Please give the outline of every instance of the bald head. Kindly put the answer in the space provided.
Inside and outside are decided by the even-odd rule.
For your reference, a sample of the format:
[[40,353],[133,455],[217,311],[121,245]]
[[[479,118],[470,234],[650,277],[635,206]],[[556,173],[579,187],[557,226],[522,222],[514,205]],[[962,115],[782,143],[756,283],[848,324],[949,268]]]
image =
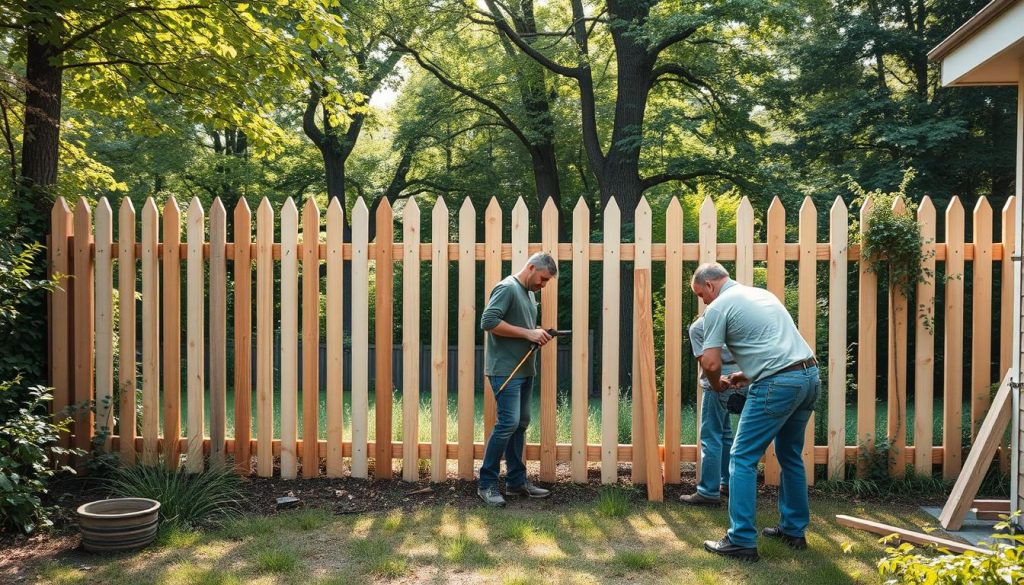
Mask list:
[[695,271],[691,281],[691,285],[698,286],[703,286],[707,283],[729,278],[729,273],[722,265],[716,262],[701,264]]

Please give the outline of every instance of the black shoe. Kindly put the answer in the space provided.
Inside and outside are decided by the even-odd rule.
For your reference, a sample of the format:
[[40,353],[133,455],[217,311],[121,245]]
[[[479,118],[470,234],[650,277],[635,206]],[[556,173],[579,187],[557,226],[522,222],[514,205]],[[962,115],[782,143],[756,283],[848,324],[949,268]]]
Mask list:
[[758,562],[759,556],[756,547],[743,547],[733,544],[727,535],[718,542],[710,540],[704,541],[704,549],[709,552],[736,559],[751,562]]
[[506,486],[506,496],[527,496],[531,498],[540,499],[548,498],[551,494],[551,491],[537,486],[528,481],[521,486],[511,487]]
[[807,548],[807,542],[805,538],[786,535],[778,525],[773,527],[767,527],[761,530],[762,536],[781,540],[789,547],[796,550],[803,550]]

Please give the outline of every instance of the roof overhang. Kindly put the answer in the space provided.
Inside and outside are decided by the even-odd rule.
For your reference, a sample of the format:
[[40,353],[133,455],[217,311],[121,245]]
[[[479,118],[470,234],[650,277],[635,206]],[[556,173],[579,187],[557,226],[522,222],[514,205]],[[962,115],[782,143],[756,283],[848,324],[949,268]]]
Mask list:
[[942,86],[999,85],[1016,85],[1020,79],[1021,73],[1020,61],[1024,58],[1024,0],[994,0],[928,53],[929,60],[941,62]]

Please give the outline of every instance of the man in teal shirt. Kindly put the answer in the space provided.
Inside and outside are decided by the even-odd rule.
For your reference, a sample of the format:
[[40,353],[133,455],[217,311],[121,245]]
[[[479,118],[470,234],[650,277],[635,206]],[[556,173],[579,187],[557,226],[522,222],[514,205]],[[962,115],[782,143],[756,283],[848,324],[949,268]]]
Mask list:
[[[803,339],[787,310],[771,292],[735,283],[721,264],[709,263],[698,266],[691,283],[692,291],[708,305],[704,314],[705,334],[702,364],[712,390],[717,392],[749,384],[747,399],[741,415],[731,451],[729,512],[730,529],[720,541],[706,540],[703,547],[710,552],[749,561],[758,561],[755,524],[757,464],[773,439],[782,474],[779,495],[780,524],[762,530],[762,536],[780,539],[794,549],[806,548],[805,531],[810,521],[805,472],[802,456],[805,428],[812,413],[820,388],[819,374],[813,351]],[[721,376],[722,349],[727,346],[741,370],[727,377]]]
[[[484,372],[489,378],[492,391],[496,393],[497,420],[486,446],[479,477],[478,496],[489,506],[505,506],[505,501],[498,489],[501,455],[507,460],[506,495],[523,495],[534,498],[547,498],[551,492],[527,481],[525,465],[522,458],[525,445],[525,433],[530,421],[531,397],[536,369],[536,355],[531,356],[516,370],[517,366],[534,345],[544,346],[552,337],[537,325],[537,308],[535,293],[544,288],[551,279],[557,276],[557,264],[550,254],[538,253],[532,256],[518,273],[505,278],[494,287],[481,317],[481,327],[485,332],[486,359]],[[497,393],[504,383],[504,389]]]

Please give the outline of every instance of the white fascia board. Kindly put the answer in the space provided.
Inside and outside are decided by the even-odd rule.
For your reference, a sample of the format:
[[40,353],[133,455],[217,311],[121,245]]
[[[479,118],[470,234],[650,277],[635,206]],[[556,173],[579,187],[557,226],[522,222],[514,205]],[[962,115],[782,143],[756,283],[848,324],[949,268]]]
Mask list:
[[[956,85],[959,80],[1004,51],[1024,40],[1024,2],[1020,2],[1011,7],[957,47],[942,59],[942,86]],[[1012,67],[1006,82],[1011,83],[1015,82],[1019,72],[1016,67]]]

